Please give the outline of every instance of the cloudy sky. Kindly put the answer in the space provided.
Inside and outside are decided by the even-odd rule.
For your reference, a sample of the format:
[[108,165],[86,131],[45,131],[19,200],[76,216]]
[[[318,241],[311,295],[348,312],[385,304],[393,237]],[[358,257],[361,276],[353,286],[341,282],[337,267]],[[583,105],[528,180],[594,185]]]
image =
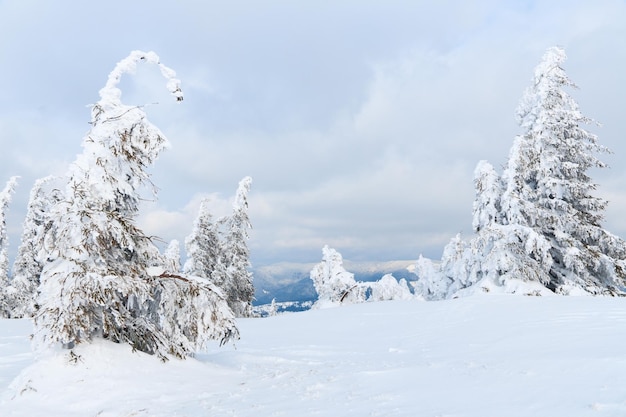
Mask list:
[[155,69],[143,68],[122,83],[125,104],[145,104],[149,119],[164,132],[172,144],[150,171],[160,190],[157,202],[144,206],[140,221],[145,230],[166,240],[183,238],[189,233],[201,198],[210,195],[216,217],[226,213],[239,180],[248,175],[254,179],[250,199],[252,261],[256,266],[280,261],[317,262],[326,243],[351,260],[417,259],[419,253],[438,259],[446,242],[457,233],[471,234],[472,174],[478,160],[487,159],[497,168],[504,164],[514,136],[520,132],[514,120],[514,110],[545,49],[560,44],[569,56],[564,68],[581,89],[572,92],[585,114],[603,125],[589,128],[615,153],[603,158],[612,168],[592,173],[600,195],[610,200],[606,228],[626,238],[626,46],[626,0],[481,1],[255,0],[132,0],[86,1],[0,0],[0,184],[13,175],[22,176],[8,219],[13,253],[17,245],[29,191],[36,177],[64,173],[77,154],[89,124],[89,104],[94,103],[112,67],[134,49],[155,51],[183,82],[184,103],[172,101]]

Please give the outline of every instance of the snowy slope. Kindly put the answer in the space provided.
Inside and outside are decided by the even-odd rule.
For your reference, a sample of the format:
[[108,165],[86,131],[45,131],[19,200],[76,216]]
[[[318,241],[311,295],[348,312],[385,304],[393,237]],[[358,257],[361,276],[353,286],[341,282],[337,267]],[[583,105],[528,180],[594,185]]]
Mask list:
[[[67,352],[53,354],[34,362],[28,350],[28,321],[0,321],[0,388],[3,392],[0,416],[330,416],[445,416],[449,417],[582,416],[626,416],[626,299],[579,297],[534,297],[491,295],[436,302],[379,302],[239,321],[242,338],[235,347],[214,348],[192,360],[161,363],[156,359],[104,341],[76,350],[81,357],[76,364],[67,364]],[[8,382],[26,367],[10,386]]]

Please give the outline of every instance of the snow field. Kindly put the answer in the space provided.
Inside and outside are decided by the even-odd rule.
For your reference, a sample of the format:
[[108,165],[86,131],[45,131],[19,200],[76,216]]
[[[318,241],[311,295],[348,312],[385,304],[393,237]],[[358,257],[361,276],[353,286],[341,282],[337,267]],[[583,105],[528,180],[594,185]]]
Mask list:
[[0,405],[0,416],[368,416],[497,417],[508,416],[626,416],[626,353],[623,347],[626,336],[626,300],[615,298],[569,297],[526,297],[506,295],[490,295],[435,302],[401,301],[369,303],[255,319],[238,320],[242,338],[235,346],[215,347],[191,360],[162,363],[154,357],[132,351],[129,347],[101,341],[75,349],[80,359],[69,365],[67,351],[54,352],[34,360],[27,337],[31,329],[27,320],[0,320],[0,388],[4,391]]

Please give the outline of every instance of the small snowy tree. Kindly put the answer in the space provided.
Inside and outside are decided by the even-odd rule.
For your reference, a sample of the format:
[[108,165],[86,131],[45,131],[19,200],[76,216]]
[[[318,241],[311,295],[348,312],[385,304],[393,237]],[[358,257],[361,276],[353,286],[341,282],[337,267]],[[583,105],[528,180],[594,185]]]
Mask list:
[[275,297],[273,298],[269,308],[268,315],[272,317],[277,315],[278,313],[278,308]]
[[[167,88],[178,101],[182,100],[182,93],[174,72],[160,63],[157,54],[135,51],[115,66],[92,111],[91,129],[83,141],[83,151],[68,171],[65,199],[51,207],[51,226],[44,239],[47,259],[41,274],[40,310],[35,319],[37,341],[43,344],[60,343],[67,347],[99,337],[122,343],[129,343],[136,349],[165,358],[169,353],[180,357],[191,354],[209,338],[226,340],[237,335],[234,319],[219,292],[188,279],[163,273],[155,274],[152,267],[165,264],[157,247],[135,224],[142,187],[150,183],[146,167],[152,164],[167,145],[167,140],[155,126],[148,122],[142,108],[121,104],[121,92],[117,87],[123,74],[132,73],[139,62],[147,62],[158,66],[167,81]],[[173,302],[190,306],[182,315],[163,307]]]
[[180,250],[180,244],[178,240],[174,239],[168,244],[164,254],[165,262],[165,269],[168,273],[177,274],[181,271]]
[[9,270],[8,247],[8,238],[6,226],[6,212],[11,201],[17,182],[17,177],[11,177],[6,184],[4,189],[0,193],[0,292],[0,313],[5,317],[9,317],[12,308],[11,303],[12,294],[9,285]]
[[457,234],[444,248],[441,261],[436,263],[431,260],[420,255],[416,265],[416,272],[419,278],[415,286],[416,293],[426,300],[438,300],[446,298],[462,283],[467,281],[469,277],[468,270],[467,247],[467,243],[463,241],[460,234]]
[[479,232],[483,229],[491,226],[498,221],[502,215],[500,204],[503,188],[500,177],[491,164],[486,161],[480,161],[477,166],[474,172],[474,181],[476,197],[473,206],[473,226],[474,232]]
[[313,268],[310,273],[310,277],[318,294],[318,299],[314,305],[315,308],[323,308],[344,303],[352,303],[363,302],[365,299],[365,291],[355,282],[353,274],[345,270],[343,266],[343,259],[340,253],[326,245],[322,248],[322,261]]
[[212,221],[212,215],[209,209],[209,200],[204,198],[201,202],[199,212],[194,224],[192,232],[185,240],[185,246],[187,254],[187,260],[184,266],[184,272],[188,275],[192,275],[211,280],[219,287],[222,283],[212,279],[217,264],[221,256],[221,244],[219,237],[216,223]]
[[222,220],[225,229],[220,259],[215,269],[214,280],[219,287],[225,292],[230,307],[237,317],[250,317],[252,313],[252,302],[254,298],[254,288],[252,280],[252,274],[249,270],[251,265],[247,240],[249,239],[248,230],[251,226],[248,214],[248,205],[247,196],[251,186],[252,179],[246,176],[239,183],[234,202],[232,214]]
[[420,254],[415,266],[415,272],[419,279],[413,284],[414,286],[416,295],[425,300],[437,300],[445,298],[451,283],[451,279],[443,275],[441,271],[440,263],[427,258]]
[[50,208],[63,199],[60,192],[55,186],[58,177],[49,176],[36,181],[30,193],[26,216],[23,225],[21,241],[13,267],[13,278],[11,282],[14,293],[14,298],[12,316],[17,318],[26,316],[31,317],[36,313],[37,308],[36,301],[37,293],[40,282],[40,275],[46,260],[43,241],[46,232],[51,226],[49,216]]

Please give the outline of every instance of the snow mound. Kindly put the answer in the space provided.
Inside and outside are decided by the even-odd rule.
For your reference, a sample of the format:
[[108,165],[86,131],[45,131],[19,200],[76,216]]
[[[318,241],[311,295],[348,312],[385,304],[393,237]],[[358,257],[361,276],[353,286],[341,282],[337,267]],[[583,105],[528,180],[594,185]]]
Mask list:
[[542,284],[535,281],[526,281],[518,279],[509,278],[502,283],[498,284],[487,278],[482,280],[471,286],[457,291],[454,296],[456,298],[479,295],[496,294],[512,294],[530,296],[545,296],[550,297],[556,295]]

